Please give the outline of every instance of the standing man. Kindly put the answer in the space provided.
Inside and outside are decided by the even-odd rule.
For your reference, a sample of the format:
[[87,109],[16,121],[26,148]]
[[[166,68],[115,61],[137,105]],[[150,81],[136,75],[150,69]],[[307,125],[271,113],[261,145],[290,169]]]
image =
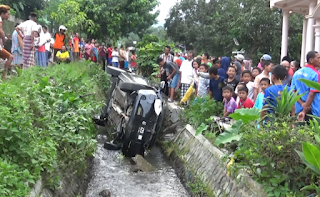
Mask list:
[[[174,62],[174,58],[172,54],[171,56],[170,50],[171,52],[171,48],[170,46],[166,46],[164,50],[164,53],[161,55],[159,56],[166,62]],[[169,90],[167,80],[168,73],[167,75],[166,70],[161,67],[160,70],[161,68],[160,72],[161,76],[161,81],[165,81],[165,87],[164,94],[168,96],[169,94]]]
[[6,5],[0,5],[0,58],[5,59],[3,60],[7,59],[6,63],[5,64],[4,70],[2,74],[2,77],[3,79],[7,77],[7,72],[10,66],[13,59],[13,57],[8,51],[4,49],[4,47],[3,43],[5,38],[5,34],[2,27],[2,21],[4,20],[8,20],[10,13],[10,7]]
[[107,48],[108,46],[108,65],[111,66],[112,64],[112,55],[113,49],[111,44],[108,44]]
[[[236,56],[235,55],[235,60],[234,64],[235,64],[237,68],[237,72],[235,77],[239,82],[241,77],[242,71],[242,69],[241,64],[242,64],[244,59],[245,59],[243,55],[239,54]],[[226,70],[229,68],[223,68]]]
[[65,41],[65,33],[67,29],[65,26],[61,25],[59,28],[59,32],[56,33],[54,37],[55,41],[53,45],[54,53],[54,62],[58,61],[56,56],[57,52],[60,51],[65,44],[64,45]]
[[166,62],[174,62],[174,56],[170,53],[171,49],[171,48],[170,46],[166,46],[164,50],[164,53],[161,55],[159,56]]
[[187,58],[187,60],[183,61],[183,62],[180,68],[181,90],[181,99],[183,98],[190,86],[193,81],[194,76],[193,67],[193,60],[194,56],[193,52],[189,52]]
[[73,39],[73,55],[74,61],[78,61],[80,58],[79,41],[80,43],[79,35],[80,34],[76,33],[74,38]]
[[320,109],[319,105],[320,101],[320,95],[319,91],[315,90],[314,88],[310,88],[298,79],[305,79],[313,81],[319,83],[320,75],[319,71],[320,65],[320,54],[315,51],[310,51],[307,55],[307,65],[295,72],[294,77],[293,75],[292,83],[291,87],[301,95],[304,94],[301,98],[295,105],[295,113],[298,114],[298,119],[301,121],[305,120],[306,121],[312,120],[312,117],[306,115],[311,115],[315,116],[320,117]]
[[125,65],[126,57],[124,49],[124,46],[122,45],[120,46],[119,55],[119,65],[120,63],[119,68],[124,69]]
[[23,38],[23,68],[25,69],[35,65],[35,60],[34,56],[35,54],[34,37],[34,33],[38,31],[38,26],[36,22],[37,20],[37,14],[32,12],[31,14],[30,12],[30,19],[22,23],[18,26],[16,27],[17,33],[18,31],[19,36]]
[[100,47],[99,48],[98,53],[99,51],[99,61],[98,61],[101,65],[102,63],[102,68],[105,72],[106,57],[107,52],[107,48],[105,47],[105,43],[102,42]]
[[44,26],[42,27],[43,31],[43,37],[46,42],[45,42],[46,58],[46,64],[48,67],[49,60],[51,56],[51,42],[52,40],[51,35],[48,31],[47,26]]

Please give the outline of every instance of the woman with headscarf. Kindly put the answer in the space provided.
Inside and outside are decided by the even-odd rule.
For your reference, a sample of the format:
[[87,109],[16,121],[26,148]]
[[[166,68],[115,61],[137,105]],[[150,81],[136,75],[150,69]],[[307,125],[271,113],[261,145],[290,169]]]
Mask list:
[[35,57],[36,63],[36,65],[43,67],[46,67],[46,53],[45,44],[47,41],[42,30],[42,26],[40,25],[38,25],[38,32],[35,33],[36,34],[38,33],[38,42],[35,43],[36,51]]
[[[18,65],[21,70],[23,63],[23,50],[22,52],[23,46],[23,41],[21,37],[18,34],[17,30],[14,30],[13,34],[12,35],[12,43],[11,52],[13,56],[13,60],[12,64],[14,65]],[[16,24],[15,28],[16,27],[20,24]]]

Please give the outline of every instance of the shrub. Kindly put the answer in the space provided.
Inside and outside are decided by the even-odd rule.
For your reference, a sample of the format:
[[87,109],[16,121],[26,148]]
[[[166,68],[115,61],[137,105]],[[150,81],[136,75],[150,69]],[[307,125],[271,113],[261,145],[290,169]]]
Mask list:
[[234,152],[235,157],[238,162],[236,166],[240,168],[246,168],[252,174],[253,178],[265,186],[266,191],[271,196],[284,196],[291,191],[298,192],[300,188],[308,183],[312,175],[312,171],[305,171],[305,167],[300,160],[298,155],[295,150],[296,149],[301,150],[302,141],[313,141],[313,131],[308,127],[300,127],[292,128],[292,125],[282,122],[273,122],[272,126],[269,124],[262,128],[258,131],[255,127],[250,126],[250,125],[242,129],[242,137],[239,142],[239,148]]
[[[86,165],[86,157],[93,154],[96,144],[94,139],[96,132],[92,119],[93,115],[102,105],[104,100],[103,93],[104,89],[109,86],[106,74],[99,69],[95,64],[80,63],[64,65],[57,65],[46,69],[35,67],[23,71],[22,75],[0,84],[0,144],[2,148],[0,150],[0,181],[0,192],[6,192],[4,196],[24,196],[31,186],[44,172],[48,178],[48,184],[53,187],[58,178],[57,169],[71,173],[77,172],[79,176],[83,175]],[[14,171],[9,175],[5,172],[4,168]],[[70,168],[70,166],[77,166],[77,170]]]
[[218,116],[218,117],[222,116],[223,112],[223,105],[221,102],[217,102],[213,99],[212,99],[208,96],[204,98],[204,102],[199,101],[202,99],[198,99],[196,103],[192,100],[191,103],[183,112],[183,117],[182,117],[185,122],[191,124],[196,128],[201,125],[201,123],[205,122],[207,120],[209,121],[211,116]]

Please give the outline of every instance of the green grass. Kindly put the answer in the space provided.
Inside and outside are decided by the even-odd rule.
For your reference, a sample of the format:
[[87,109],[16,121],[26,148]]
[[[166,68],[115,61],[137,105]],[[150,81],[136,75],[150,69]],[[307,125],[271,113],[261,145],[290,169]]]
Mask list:
[[109,80],[105,73],[101,71],[99,66],[85,62],[80,63],[62,64],[46,68],[34,67],[23,71],[18,70],[19,76],[0,82],[0,196],[18,197],[27,195],[36,180],[40,179],[42,175],[46,175],[46,184],[53,189],[59,186],[59,174],[65,172],[72,174],[76,174],[80,177],[84,174],[86,167],[86,158],[94,153],[96,146],[96,142],[94,138],[96,134],[96,130],[92,121],[93,115],[98,112],[104,101],[104,92],[109,86]]

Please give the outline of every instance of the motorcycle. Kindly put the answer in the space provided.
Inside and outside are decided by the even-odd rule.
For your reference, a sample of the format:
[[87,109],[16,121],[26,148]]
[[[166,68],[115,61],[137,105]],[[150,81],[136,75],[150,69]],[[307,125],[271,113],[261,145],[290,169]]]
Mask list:
[[161,85],[157,88],[150,86],[146,80],[132,73],[113,67],[107,66],[107,73],[111,75],[111,87],[109,90],[108,103],[100,120],[107,122],[111,125],[116,125],[116,130],[113,141],[107,142],[104,145],[105,148],[111,150],[117,150],[122,149],[123,154],[127,157],[133,157],[137,154],[144,156],[146,150],[150,149],[155,143],[158,135],[161,130],[161,126],[164,119],[165,111],[165,104],[162,91],[165,83],[161,81]]

